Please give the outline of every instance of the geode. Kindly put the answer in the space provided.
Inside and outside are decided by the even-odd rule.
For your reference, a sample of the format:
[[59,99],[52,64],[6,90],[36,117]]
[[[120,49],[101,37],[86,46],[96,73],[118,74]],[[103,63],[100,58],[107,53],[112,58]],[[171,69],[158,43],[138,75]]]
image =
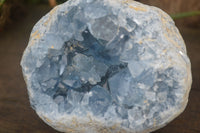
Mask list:
[[34,27],[31,34],[29,43],[23,55],[21,63],[23,73],[27,86],[31,105],[41,119],[54,128],[62,132],[89,133],[118,133],[122,132],[139,133],[147,133],[162,127],[171,121],[183,111],[188,101],[188,96],[191,85],[191,68],[190,61],[187,55],[184,42],[172,19],[160,9],[142,4],[134,1],[120,0],[68,0],[70,1],[56,7],[41,19]]

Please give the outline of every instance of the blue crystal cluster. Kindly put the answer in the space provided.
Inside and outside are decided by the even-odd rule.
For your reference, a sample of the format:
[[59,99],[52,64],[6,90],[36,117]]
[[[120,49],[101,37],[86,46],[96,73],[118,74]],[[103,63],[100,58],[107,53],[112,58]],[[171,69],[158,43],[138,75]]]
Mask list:
[[182,112],[186,105],[191,82],[190,62],[187,56],[184,42],[170,17],[159,9],[138,3],[120,0],[71,0],[53,9],[34,26],[30,39],[29,44],[24,53],[21,63],[29,94],[31,104],[41,118],[50,125],[59,131],[66,132],[72,131],[77,132],[104,132],[101,130],[106,130],[106,132],[148,132],[161,127],[173,119]]

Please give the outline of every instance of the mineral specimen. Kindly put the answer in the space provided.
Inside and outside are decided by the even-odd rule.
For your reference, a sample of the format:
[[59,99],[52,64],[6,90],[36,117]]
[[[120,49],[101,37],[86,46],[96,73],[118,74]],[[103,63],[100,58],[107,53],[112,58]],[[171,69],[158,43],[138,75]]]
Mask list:
[[118,133],[122,132],[139,133],[147,133],[162,127],[172,120],[183,111],[187,103],[188,96],[191,85],[191,68],[189,59],[187,55],[184,42],[172,19],[168,15],[158,8],[148,6],[134,1],[120,0],[71,0],[58,6],[40,20],[33,28],[28,46],[25,51],[21,63],[24,77],[27,85],[30,101],[32,106],[40,117],[48,124],[54,128],[62,132],[93,133]]

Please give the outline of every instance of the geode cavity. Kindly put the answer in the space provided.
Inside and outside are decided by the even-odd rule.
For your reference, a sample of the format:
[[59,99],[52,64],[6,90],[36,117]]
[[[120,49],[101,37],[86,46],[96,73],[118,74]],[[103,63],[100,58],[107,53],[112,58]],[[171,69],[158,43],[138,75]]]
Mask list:
[[124,0],[68,0],[70,1],[56,7],[49,13],[42,18],[33,28],[28,46],[25,51],[21,62],[23,73],[27,86],[31,104],[41,118],[52,127],[63,132],[88,133],[99,133],[103,132],[108,133],[128,132],[135,133],[149,132],[157,129],[165,125],[172,120],[183,111],[187,103],[188,95],[191,85],[191,77],[190,62],[187,56],[184,42],[172,19],[160,9],[141,4],[137,2]]

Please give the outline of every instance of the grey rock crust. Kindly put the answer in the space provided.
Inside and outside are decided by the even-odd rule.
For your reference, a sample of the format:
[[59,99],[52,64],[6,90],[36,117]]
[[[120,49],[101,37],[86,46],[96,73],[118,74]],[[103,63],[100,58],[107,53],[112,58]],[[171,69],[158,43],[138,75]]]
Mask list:
[[191,68],[190,61],[187,55],[184,42],[172,19],[168,15],[158,8],[145,5],[134,1],[122,0],[68,0],[70,1],[56,7],[43,17],[34,27],[31,34],[29,44],[24,52],[21,64],[29,95],[31,105],[41,119],[57,130],[63,132],[86,133],[145,133],[153,131],[164,126],[180,114],[184,110],[187,103],[192,81],[191,76]]

